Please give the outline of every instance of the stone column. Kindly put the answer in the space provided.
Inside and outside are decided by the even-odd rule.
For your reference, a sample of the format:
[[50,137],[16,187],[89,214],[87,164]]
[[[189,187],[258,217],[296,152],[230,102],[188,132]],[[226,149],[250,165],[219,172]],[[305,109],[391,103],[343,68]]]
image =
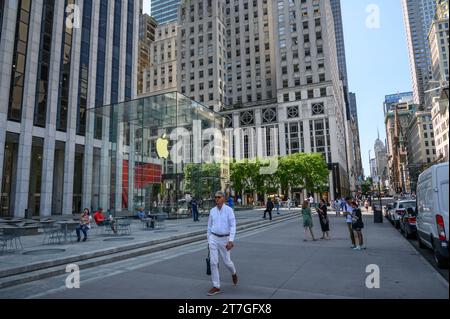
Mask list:
[[[94,143],[95,112],[91,111],[87,111],[84,154],[83,169],[82,207],[92,207],[92,193],[93,175],[94,150],[93,141]],[[90,40],[89,69],[87,106],[88,110],[95,108],[96,85],[97,67],[98,30],[99,26],[99,19],[95,18],[99,16],[100,6],[100,1],[92,1],[92,18]]]
[[20,132],[17,169],[16,189],[15,194],[14,217],[25,217],[25,211],[28,207],[30,179],[30,174],[36,174],[36,172],[31,172],[31,159],[33,132],[36,84],[38,60],[39,56],[40,33],[42,9],[43,4],[42,0],[31,1],[31,6],[28,36],[28,42],[26,60],[26,65],[24,77],[24,87],[22,105],[22,115],[20,127]]
[[[71,215],[73,208],[73,196],[74,176],[75,156],[76,134],[77,125],[78,101],[79,75],[80,61],[81,36],[82,28],[72,28],[72,40],[71,63],[69,91],[68,114],[66,135],[64,175],[63,215]],[[81,0],[76,1],[76,3],[79,7],[80,12],[83,12],[83,4]]]
[[64,1],[55,1],[55,6],[52,39],[52,48],[51,46],[52,57],[50,63],[48,90],[47,115],[44,141],[42,171],[41,192],[41,203],[40,216],[44,217],[59,213],[53,206],[54,198],[63,187],[53,190],[54,171],[60,163],[55,157],[56,121],[58,102],[61,57],[62,35],[62,31],[64,20],[64,11],[65,13]]

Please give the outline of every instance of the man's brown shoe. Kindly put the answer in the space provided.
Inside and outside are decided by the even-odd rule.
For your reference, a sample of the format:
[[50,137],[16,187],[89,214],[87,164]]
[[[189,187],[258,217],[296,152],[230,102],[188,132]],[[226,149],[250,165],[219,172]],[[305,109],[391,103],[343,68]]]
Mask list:
[[232,277],[232,281],[234,285],[237,285],[238,281],[238,277],[237,274],[233,274]]
[[222,291],[218,288],[214,287],[210,289],[208,293],[208,296],[212,296],[217,294],[221,292]]

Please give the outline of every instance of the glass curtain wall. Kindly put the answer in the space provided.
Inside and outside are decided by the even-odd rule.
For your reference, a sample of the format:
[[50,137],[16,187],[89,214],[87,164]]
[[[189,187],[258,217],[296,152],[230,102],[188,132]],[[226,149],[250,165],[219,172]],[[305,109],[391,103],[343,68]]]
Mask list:
[[224,117],[179,93],[174,92],[91,109],[89,116],[101,116],[103,121],[108,121],[110,130],[109,138],[110,190],[108,208],[112,213],[120,211],[134,211],[141,206],[153,213],[166,213],[172,218],[186,216],[189,212],[189,201],[195,197],[200,204],[200,209],[209,209],[214,202],[214,193],[218,190],[226,190],[228,178],[227,157],[225,153],[227,143],[224,134]]

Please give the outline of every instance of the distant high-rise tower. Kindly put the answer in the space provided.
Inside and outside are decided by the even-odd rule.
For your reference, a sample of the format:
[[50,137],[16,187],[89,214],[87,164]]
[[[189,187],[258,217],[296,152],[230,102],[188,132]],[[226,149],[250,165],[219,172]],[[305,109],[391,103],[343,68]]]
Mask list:
[[177,21],[178,9],[181,0],[151,0],[151,15],[156,19],[159,24],[163,24],[172,22]]
[[431,78],[431,62],[430,51],[427,38],[433,18],[435,14],[436,6],[435,0],[403,0],[402,2],[409,56],[413,86],[414,100],[415,103],[424,105],[425,101],[425,91],[427,88],[428,82]]
[[330,0],[333,15],[335,32],[336,42],[337,55],[339,71],[339,76],[348,92],[348,80],[347,73],[346,58],[344,40],[342,17],[340,0]]

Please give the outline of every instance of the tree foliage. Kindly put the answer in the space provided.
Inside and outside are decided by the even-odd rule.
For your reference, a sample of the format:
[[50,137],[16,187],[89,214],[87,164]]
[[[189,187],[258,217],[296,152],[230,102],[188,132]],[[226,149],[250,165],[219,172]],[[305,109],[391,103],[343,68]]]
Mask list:
[[185,191],[191,193],[194,197],[201,198],[209,198],[216,191],[220,189],[221,181],[221,174],[220,165],[216,163],[207,163],[199,164],[191,163],[184,166],[185,187]]
[[321,154],[313,154],[297,153],[277,158],[278,162],[278,167],[275,173],[270,175],[260,174],[260,167],[267,165],[267,160],[261,160],[257,159],[252,161],[246,160],[232,163],[230,167],[230,178],[233,189],[239,193],[246,191],[256,191],[259,193],[277,193],[279,188],[286,190],[292,187],[301,187],[306,189],[310,192],[321,192],[327,189],[329,170]]

